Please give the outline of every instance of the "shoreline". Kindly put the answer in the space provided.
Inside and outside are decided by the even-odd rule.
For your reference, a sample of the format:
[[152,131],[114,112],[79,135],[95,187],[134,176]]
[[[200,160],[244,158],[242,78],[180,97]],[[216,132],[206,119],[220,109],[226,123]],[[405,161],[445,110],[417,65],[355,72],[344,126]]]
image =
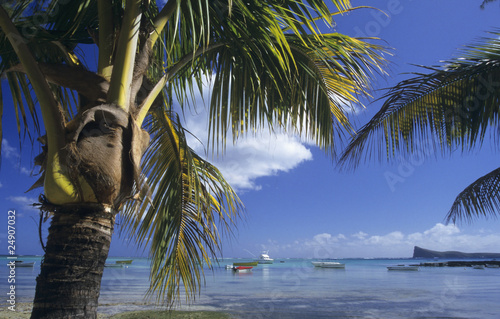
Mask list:
[[[193,310],[184,309],[168,311],[167,307],[143,302],[133,302],[129,303],[99,304],[97,319],[142,319],[156,319],[165,318],[168,312],[168,318],[173,319],[217,319],[215,318],[227,319],[231,318],[230,313],[208,309],[196,309],[201,307],[193,307]],[[16,311],[8,310],[6,306],[0,309],[0,317],[6,319],[29,319],[31,314],[32,306],[32,302],[21,302],[16,304]]]
[[474,261],[468,260],[452,260],[448,261],[441,262],[437,261],[427,262],[422,262],[418,264],[410,264],[412,265],[424,267],[471,267],[479,265],[487,267],[490,265],[492,265],[500,267],[500,261],[492,260],[472,260]]
[[[163,313],[164,318],[179,318],[176,314],[202,312],[205,319],[208,314],[218,315],[214,318],[276,318],[299,319],[308,317],[323,318],[414,318],[472,318],[497,319],[500,308],[496,296],[500,286],[500,268],[486,267],[481,272],[468,267],[440,267],[432,262],[446,262],[437,260],[391,259],[376,260],[370,259],[360,259],[346,260],[346,269],[342,271],[316,269],[309,259],[290,260],[285,262],[255,267],[253,273],[239,274],[221,267],[216,268],[194,300],[187,302],[183,293],[178,303],[173,306],[174,313],[164,314],[166,304],[157,302],[156,296],[147,294],[149,269],[143,259],[127,268],[110,268],[104,273],[98,309],[99,319],[119,319],[132,312],[136,318],[155,318],[158,313]],[[0,318],[29,318],[35,288],[33,284],[37,270],[19,269],[19,284],[16,291],[16,313],[7,311],[8,302],[0,302]],[[427,262],[433,266],[423,267],[417,272],[389,272],[386,266]],[[494,265],[494,260],[480,261]],[[225,260],[230,264],[239,259]],[[478,261],[466,260],[459,263]]]

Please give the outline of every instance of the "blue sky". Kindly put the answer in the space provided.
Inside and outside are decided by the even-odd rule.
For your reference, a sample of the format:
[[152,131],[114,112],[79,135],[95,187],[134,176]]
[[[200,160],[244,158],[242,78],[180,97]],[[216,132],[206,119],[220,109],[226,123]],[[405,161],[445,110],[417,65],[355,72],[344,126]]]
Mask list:
[[[238,192],[246,207],[246,213],[233,237],[224,241],[224,257],[252,257],[267,249],[272,257],[346,258],[351,257],[410,257],[414,245],[435,250],[448,250],[500,252],[500,222],[495,219],[478,219],[471,224],[445,225],[444,218],[457,194],[476,179],[498,167],[497,155],[489,144],[464,156],[457,151],[445,159],[438,154],[418,154],[409,159],[397,158],[391,163],[370,162],[362,165],[354,172],[340,172],[325,153],[309,143],[296,137],[281,133],[274,135],[263,132],[256,136],[239,140],[237,145],[228,145],[224,158],[213,159]],[[371,1],[353,1],[353,5],[373,5],[386,12],[388,17],[375,10],[362,9],[337,19],[337,31],[353,36],[374,36],[383,39],[388,46],[394,48],[390,68],[390,76],[378,79],[373,85],[379,89],[389,87],[406,77],[405,72],[422,71],[410,64],[433,65],[457,55],[457,49],[471,43],[498,26],[499,3],[494,3],[481,10],[481,0],[449,0],[429,1],[393,0]],[[30,176],[32,158],[38,154],[38,145],[33,148],[27,142],[20,153],[13,111],[4,86],[4,113],[3,118],[2,165],[0,173],[0,229],[0,245],[6,254],[7,211],[15,208],[17,212],[17,250],[19,254],[42,254],[37,232],[38,212],[27,205],[36,201],[41,190],[24,193],[37,178]],[[126,235],[119,236],[117,232],[112,243],[110,256],[140,255],[142,251],[129,244]],[[200,105],[199,114],[185,119],[189,129],[204,141],[206,140],[206,119]],[[365,123],[380,107],[380,102],[368,104],[366,109],[351,115],[358,127]],[[193,147],[202,153],[204,145],[194,142]]]

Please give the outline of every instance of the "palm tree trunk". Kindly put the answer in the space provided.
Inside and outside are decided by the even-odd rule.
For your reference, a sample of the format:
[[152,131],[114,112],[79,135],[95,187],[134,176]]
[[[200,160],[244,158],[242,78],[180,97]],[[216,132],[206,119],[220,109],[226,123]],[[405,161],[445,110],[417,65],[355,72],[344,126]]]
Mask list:
[[104,205],[95,204],[91,205],[67,205],[56,210],[52,219],[46,246],[46,251],[41,267],[41,272],[37,278],[37,283],[31,319],[46,318],[54,319],[69,318],[82,318],[89,319],[96,318],[101,281],[105,262],[108,255],[115,219],[114,211]]

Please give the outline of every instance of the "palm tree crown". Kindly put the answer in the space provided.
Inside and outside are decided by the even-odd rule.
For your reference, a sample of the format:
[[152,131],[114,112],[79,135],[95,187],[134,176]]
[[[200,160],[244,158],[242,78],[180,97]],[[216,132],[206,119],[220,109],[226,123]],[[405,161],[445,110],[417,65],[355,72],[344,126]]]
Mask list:
[[[46,197],[54,206],[87,202],[107,203],[119,211],[126,228],[145,246],[150,244],[152,263],[152,290],[171,300],[180,294],[180,281],[191,297],[201,282],[201,263],[211,264],[210,258],[220,251],[220,239],[224,232],[231,232],[243,206],[235,192],[215,167],[194,152],[187,143],[185,130],[173,109],[174,103],[183,109],[191,103],[197,90],[203,90],[203,82],[208,76],[213,84],[208,110],[212,146],[224,145],[229,132],[236,138],[259,127],[276,126],[307,136],[332,155],[336,154],[337,136],[350,135],[353,130],[346,116],[346,105],[357,102],[360,95],[369,94],[371,74],[383,71],[385,49],[378,45],[335,32],[322,33],[317,23],[320,19],[332,28],[334,16],[354,9],[349,0],[332,0],[329,5],[320,0],[300,1],[214,0],[168,0],[162,8],[154,2],[141,0],[111,1],[23,1],[1,6],[0,71],[6,78],[12,93],[19,129],[24,128],[32,138],[41,135],[42,117],[47,135],[42,140],[47,150],[37,162],[45,173],[35,186],[43,186]],[[75,160],[75,145],[81,145],[91,122],[99,118],[99,113],[114,119],[108,131],[131,128],[130,175],[123,179],[133,180],[133,188],[103,197],[91,176],[66,166],[64,159]],[[98,50],[96,64],[88,55],[89,45]]]

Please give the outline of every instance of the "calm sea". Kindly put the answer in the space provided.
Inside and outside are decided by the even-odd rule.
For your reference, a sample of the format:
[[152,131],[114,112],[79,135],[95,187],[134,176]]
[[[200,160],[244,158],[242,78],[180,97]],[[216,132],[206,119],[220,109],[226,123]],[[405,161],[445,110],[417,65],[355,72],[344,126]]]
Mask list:
[[[488,268],[481,270],[464,267],[422,267],[416,272],[410,271],[404,272],[388,271],[386,267],[391,265],[420,263],[428,260],[396,259],[348,259],[340,261],[346,264],[345,270],[314,268],[309,259],[276,259],[274,264],[256,266],[251,273],[239,274],[226,269],[224,265],[243,260],[235,259],[224,259],[213,271],[206,270],[205,285],[200,294],[190,306],[183,305],[180,309],[193,310],[219,310],[234,314],[235,318],[440,318],[500,318],[500,269]],[[149,264],[147,259],[135,258],[127,268],[106,268],[103,276],[99,312],[110,314],[125,310],[138,310],[154,306],[154,300],[143,299],[148,287]],[[39,271],[40,257],[22,257],[25,262],[36,261],[35,268],[16,268],[16,302],[31,302],[34,295],[35,279]],[[9,291],[7,259],[1,256],[0,290],[4,299],[1,303],[2,307],[6,306],[6,298]],[[126,258],[109,258],[109,263]]]

